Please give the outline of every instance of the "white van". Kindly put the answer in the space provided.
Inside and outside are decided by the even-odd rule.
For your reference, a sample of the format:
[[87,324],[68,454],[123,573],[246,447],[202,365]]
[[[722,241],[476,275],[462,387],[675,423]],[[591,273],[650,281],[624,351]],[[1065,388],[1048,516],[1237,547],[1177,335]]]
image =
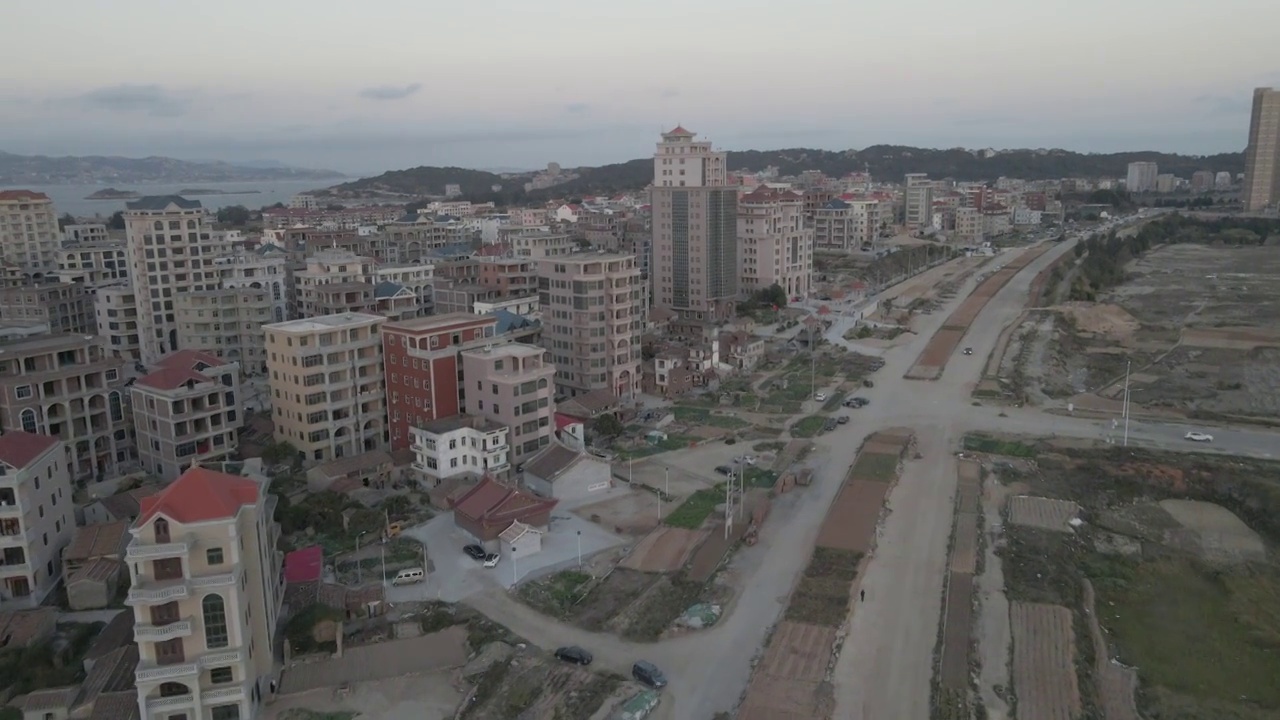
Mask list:
[[425,578],[425,571],[421,568],[412,568],[399,571],[391,583],[394,585],[399,585],[412,584],[422,582]]

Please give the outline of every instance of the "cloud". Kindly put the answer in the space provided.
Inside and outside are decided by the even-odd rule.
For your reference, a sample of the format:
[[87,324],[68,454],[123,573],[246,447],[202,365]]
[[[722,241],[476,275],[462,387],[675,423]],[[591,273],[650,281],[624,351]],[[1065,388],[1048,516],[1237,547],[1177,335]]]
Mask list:
[[591,107],[587,103],[575,102],[576,103],[571,103],[565,106],[565,112],[576,115],[585,115],[590,111]]
[[660,90],[659,95],[660,98],[666,99],[678,97],[681,95],[681,91],[677,88],[673,87],[667,87]]
[[374,100],[399,100],[410,96],[418,92],[422,87],[421,83],[413,83],[403,86],[391,86],[387,85],[370,87],[364,89],[359,93],[362,98]]
[[1244,97],[1212,95],[1199,95],[1191,100],[1194,104],[1213,114],[1228,114],[1235,115],[1249,112],[1251,105],[1250,100]]
[[95,107],[118,112],[141,113],[159,117],[173,117],[185,114],[190,104],[190,99],[179,96],[158,85],[136,85],[122,84],[120,85],[100,88],[81,95],[77,100]]

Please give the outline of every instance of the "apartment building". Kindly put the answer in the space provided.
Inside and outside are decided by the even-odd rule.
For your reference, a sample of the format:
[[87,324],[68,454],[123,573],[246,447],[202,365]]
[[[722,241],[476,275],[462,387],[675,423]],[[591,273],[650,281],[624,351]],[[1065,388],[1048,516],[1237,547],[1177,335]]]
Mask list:
[[1245,152],[1245,176],[1242,197],[1246,212],[1257,212],[1265,210],[1280,203],[1280,90],[1269,88],[1257,88],[1254,92],[1250,120],[1248,142]]
[[268,493],[268,482],[194,466],[158,494],[141,500],[140,513],[130,528],[130,540],[125,552],[131,578],[127,601],[134,614],[134,635],[140,654],[135,676],[139,713],[148,720],[199,719],[226,720],[254,718],[275,674],[273,646],[283,598],[282,553],[277,549],[280,531],[273,519],[277,498]]
[[889,219],[881,215],[882,204],[875,200],[865,199],[846,200],[834,198],[813,211],[813,247],[817,250],[852,252],[872,244],[878,239],[881,227]]
[[803,297],[809,295],[813,264],[813,229],[806,226],[802,196],[793,192],[761,187],[738,200],[738,258],[741,293],[752,293],[777,285],[784,290],[788,298]]
[[904,198],[906,227],[913,231],[922,231],[932,227],[933,203],[933,184],[925,173],[910,173],[905,176]]
[[132,407],[139,459],[144,470],[166,481],[174,479],[193,464],[229,460],[238,448],[238,431],[244,420],[238,363],[186,348],[164,357],[153,367],[152,372],[138,379],[131,388]]
[[381,259],[391,262],[419,262],[426,258],[433,249],[469,243],[471,239],[471,233],[464,221],[458,218],[445,215],[409,214],[382,228],[388,254]]
[[0,429],[49,435],[64,441],[64,462],[73,480],[87,480],[122,474],[134,468],[135,451],[122,361],[107,352],[100,338],[76,334],[51,334],[14,341],[0,346]]
[[282,255],[236,249],[226,254],[215,258],[206,270],[206,279],[213,277],[218,282],[214,287],[225,289],[252,289],[265,291],[271,303],[269,322],[281,322],[287,319],[289,285],[286,260]]
[[276,440],[290,442],[310,461],[327,461],[380,449],[386,444],[386,399],[380,330],[387,318],[367,313],[343,313],[276,323],[265,327],[267,358]]
[[370,281],[375,265],[374,258],[361,256],[344,250],[323,250],[306,259],[306,269],[295,274],[299,312],[303,318],[344,313],[372,313],[376,311],[376,303],[374,299],[374,285]]
[[510,460],[517,468],[549,444],[555,431],[554,368],[545,350],[536,346],[512,343],[482,349],[466,350],[461,353],[465,389],[464,406],[467,414],[486,417],[510,428]]
[[57,268],[55,254],[62,244],[62,234],[58,226],[57,217],[52,200],[45,194],[28,190],[0,190],[0,261],[21,269],[29,279],[40,279]]
[[61,552],[69,544],[75,528],[71,482],[60,440],[54,437],[11,429],[0,436],[0,610],[39,606],[62,577]]
[[[390,316],[387,311],[393,310],[410,312],[413,318],[432,314],[434,307],[433,291],[435,268],[433,264],[425,262],[413,263],[376,264],[372,279],[375,286],[375,298],[377,299],[379,287],[385,292],[392,291],[394,297],[404,296],[404,290],[412,300],[408,304],[383,306],[383,301],[379,298],[379,313]],[[389,287],[386,283],[400,288]]]
[[392,321],[382,325],[382,354],[387,385],[387,412],[391,450],[409,449],[413,441],[412,429],[437,419],[451,417],[461,412],[461,387],[462,371],[459,354],[462,350],[505,341],[496,338],[496,317],[457,312],[403,321]]
[[[128,282],[128,264],[126,246],[123,241],[114,241],[105,239],[75,241],[55,251],[56,270],[55,274],[59,282],[78,283],[92,289]],[[73,228],[95,226],[68,226],[65,230],[69,236]]]
[[1132,193],[1152,192],[1156,190],[1158,171],[1158,163],[1150,161],[1130,162],[1127,167],[1126,182],[1126,190]]
[[696,318],[725,319],[731,317],[738,292],[737,188],[729,184],[726,168],[726,152],[713,152],[710,141],[695,141],[695,134],[680,126],[662,135],[655,154],[653,183],[651,188],[654,305]]
[[474,312],[477,302],[498,302],[511,299],[536,297],[538,284],[538,261],[526,258],[509,257],[504,254],[500,256],[477,255],[438,263],[435,268],[436,277],[432,288],[436,313]]
[[137,303],[132,287],[125,284],[100,288],[94,295],[94,308],[97,332],[111,357],[129,363],[138,363],[141,358],[141,350]]
[[424,488],[438,487],[442,481],[456,477],[477,477],[490,473],[501,477],[510,470],[509,428],[488,418],[463,415],[456,415],[428,421],[420,426],[410,428],[412,439],[411,449],[414,455],[413,469]]
[[47,324],[51,332],[61,332],[83,334],[93,334],[97,331],[93,297],[81,283],[64,283],[40,284],[29,283],[24,285],[0,288],[0,320],[26,323],[31,322]]
[[231,362],[235,362],[246,375],[256,376],[266,373],[265,325],[276,322],[283,316],[282,305],[267,288],[233,287],[189,293],[176,298],[175,308],[178,325],[178,343],[181,348],[200,351]]
[[104,244],[111,243],[107,226],[101,223],[87,223],[85,224],[70,224],[62,227],[63,239],[64,243],[73,245],[82,243],[91,244]]
[[556,369],[554,377],[557,395],[576,396],[600,389],[608,389],[620,398],[632,398],[640,392],[641,337],[644,326],[645,307],[640,269],[634,256],[620,254],[581,253],[568,257],[544,259],[540,264],[539,293],[543,325],[542,344],[549,352]]
[[216,276],[209,269],[213,258],[224,253],[211,234],[206,214],[200,202],[176,196],[144,197],[128,203],[124,212],[129,269],[139,306],[139,324],[143,361],[148,364],[177,349],[176,298],[181,295],[218,287]]
[[512,252],[516,257],[529,258],[536,260],[544,258],[565,256],[573,252],[578,247],[576,242],[569,234],[547,231],[531,231],[511,234],[505,241],[511,248]]
[[962,207],[955,210],[955,224],[954,235],[957,240],[968,242],[974,242],[981,241],[984,235],[984,220],[982,211],[975,207]]

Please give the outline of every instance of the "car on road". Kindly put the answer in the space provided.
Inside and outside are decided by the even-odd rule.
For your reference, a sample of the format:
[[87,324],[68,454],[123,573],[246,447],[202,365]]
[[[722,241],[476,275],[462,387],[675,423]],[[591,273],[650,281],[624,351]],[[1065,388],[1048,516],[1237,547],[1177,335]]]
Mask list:
[[1213,436],[1207,433],[1196,431],[1190,431],[1185,434],[1184,439],[1197,442],[1213,442]]
[[464,553],[473,559],[479,561],[484,559],[488,554],[482,546],[478,544],[469,544],[463,547]]
[[963,349],[963,354],[966,355],[972,355],[973,353],[973,348],[969,347],[967,347]]
[[497,566],[500,560],[500,555],[496,553],[489,553],[483,559],[483,566],[486,568],[493,568]]
[[847,415],[842,415],[837,418],[837,423],[841,425],[846,424],[850,421],[850,417]]
[[661,671],[657,666],[650,662],[641,660],[635,663],[632,669],[632,675],[634,679],[644,684],[656,689],[661,689],[667,685],[667,680]]
[[823,432],[829,432],[836,429],[838,422],[834,419],[827,419],[823,427]]
[[734,478],[735,474],[734,470],[731,466],[727,465],[716,466],[715,471],[720,474],[724,475],[730,478]]
[[740,456],[734,458],[733,462],[753,466],[758,462],[756,456],[748,454]]
[[869,379],[865,379],[862,381],[862,385],[867,388],[874,387],[874,382]]
[[586,666],[590,665],[593,660],[593,656],[589,651],[577,646],[566,646],[555,649],[554,656],[558,659],[565,662]]
[[823,392],[819,392],[814,395],[814,401],[823,402],[827,399],[827,395]]

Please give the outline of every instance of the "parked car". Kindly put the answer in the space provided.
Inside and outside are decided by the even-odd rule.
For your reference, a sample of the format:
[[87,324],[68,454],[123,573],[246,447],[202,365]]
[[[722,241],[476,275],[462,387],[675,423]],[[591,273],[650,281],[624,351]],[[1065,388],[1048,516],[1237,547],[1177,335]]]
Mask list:
[[734,458],[734,462],[752,466],[756,465],[757,461],[756,455],[748,455],[739,456]]
[[484,559],[487,554],[486,550],[480,545],[476,544],[470,544],[463,547],[464,553],[473,559],[479,561]]
[[837,423],[841,425],[846,424],[850,421],[850,417],[846,415],[842,415],[837,418]]
[[589,651],[577,646],[565,646],[557,649],[554,654],[556,658],[562,661],[585,666],[590,665],[593,660],[593,656]]
[[865,379],[861,382],[863,386],[869,388],[873,387],[874,385],[873,381],[869,379]]
[[838,424],[836,420],[832,419],[828,419],[824,424],[823,431],[828,432],[835,430]]
[[1195,431],[1189,431],[1184,437],[1188,440],[1198,442],[1213,442],[1213,436],[1206,433]]
[[971,347],[967,347],[963,349],[963,354],[966,355],[971,355],[973,354],[973,350]]
[[814,399],[819,402],[823,402],[828,398],[824,392],[819,392],[815,394]]
[[651,662],[645,661],[640,661],[633,664],[632,673],[633,678],[640,682],[656,689],[660,689],[666,686],[667,680],[659,668]]
[[483,564],[485,568],[493,568],[497,566],[500,560],[500,555],[496,553],[489,553],[483,559]]
[[730,478],[735,478],[735,473],[732,467],[727,465],[716,466],[715,471],[718,473],[726,476]]

